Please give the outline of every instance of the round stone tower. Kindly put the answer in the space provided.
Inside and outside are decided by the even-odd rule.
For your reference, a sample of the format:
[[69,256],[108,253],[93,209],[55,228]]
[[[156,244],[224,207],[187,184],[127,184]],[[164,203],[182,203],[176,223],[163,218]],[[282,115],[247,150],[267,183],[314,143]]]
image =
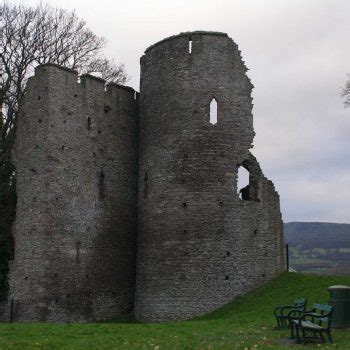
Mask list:
[[[188,318],[214,309],[262,283],[270,275],[275,275],[277,257],[264,250],[264,241],[258,235],[272,233],[272,241],[265,246],[276,250],[276,231],[269,225],[263,195],[263,179],[266,186],[274,186],[264,178],[256,161],[249,153],[254,136],[252,113],[251,83],[246,74],[246,68],[237,46],[227,34],[215,32],[187,32],[165,39],[148,48],[141,60],[139,155],[138,257],[135,308],[136,318],[142,321],[159,321]],[[250,175],[256,186],[250,186],[251,200],[240,200],[237,190],[237,171],[240,165],[260,170]],[[217,104],[217,111],[211,111],[210,106],[214,99]],[[269,201],[278,201],[278,194],[274,192]],[[278,209],[275,214],[280,218]]]

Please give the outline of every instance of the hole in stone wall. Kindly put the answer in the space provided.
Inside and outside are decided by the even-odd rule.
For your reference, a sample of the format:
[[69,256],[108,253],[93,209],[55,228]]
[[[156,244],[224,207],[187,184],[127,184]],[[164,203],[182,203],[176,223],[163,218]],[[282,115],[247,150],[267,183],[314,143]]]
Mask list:
[[74,94],[74,97],[78,97],[78,95],[76,94]]
[[238,176],[237,183],[237,191],[240,199],[244,200],[248,200],[250,199],[249,194],[249,172],[242,166],[241,165],[238,169],[238,173],[237,178]]
[[101,130],[98,130],[98,134],[101,134]]
[[227,256],[230,256],[230,252],[228,250],[226,253]]
[[219,206],[223,206],[224,204],[221,200],[219,203]]
[[147,199],[148,197],[148,176],[147,172],[145,172],[144,179],[144,189],[143,193],[144,199]]
[[30,171],[36,173],[37,172],[36,169],[32,168],[31,167]]
[[105,188],[104,181],[105,175],[103,169],[104,168],[101,168],[99,176],[99,187],[98,185],[99,191],[99,196],[102,200],[104,197],[104,189],[105,191],[104,186]]
[[58,299],[55,299],[55,303],[58,303]]
[[258,231],[256,228],[254,231],[254,235],[257,235]]
[[111,110],[111,107],[107,105],[105,105],[104,108],[104,112],[107,113]]
[[64,150],[65,148],[65,146],[62,146],[61,149]]
[[39,147],[39,145],[35,145],[35,149],[38,149]]
[[214,125],[217,124],[217,120],[218,108],[217,100],[214,98],[213,98],[210,103],[210,123]]
[[228,280],[229,278],[230,277],[226,275],[225,278],[225,280]]
[[76,244],[76,263],[80,263],[80,241],[77,241]]
[[38,100],[42,99],[41,98],[41,96],[38,96]]
[[54,275],[55,278],[58,276],[56,272]]
[[189,37],[188,50],[189,54],[193,53],[192,52],[192,46],[193,42],[192,44],[192,39],[193,38]]
[[26,275],[25,280],[28,280],[28,277]]
[[186,235],[188,232],[187,230],[183,230],[183,231]]
[[41,123],[43,121],[40,119],[38,119],[38,122]]
[[87,129],[90,130],[91,130],[91,119],[89,116],[87,119]]
[[187,203],[185,202],[183,202],[182,205],[183,207],[187,207]]

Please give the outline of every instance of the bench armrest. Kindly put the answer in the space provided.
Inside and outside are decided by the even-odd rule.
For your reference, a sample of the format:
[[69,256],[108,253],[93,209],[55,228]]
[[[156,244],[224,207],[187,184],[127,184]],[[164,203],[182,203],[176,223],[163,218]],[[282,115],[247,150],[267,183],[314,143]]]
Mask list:
[[302,316],[304,312],[302,310],[298,309],[292,309],[288,314],[287,316],[289,320],[292,319],[298,319]]
[[286,305],[284,306],[279,306],[275,307],[274,311],[274,315],[277,316],[283,316],[285,310],[293,309],[294,306],[290,305]]

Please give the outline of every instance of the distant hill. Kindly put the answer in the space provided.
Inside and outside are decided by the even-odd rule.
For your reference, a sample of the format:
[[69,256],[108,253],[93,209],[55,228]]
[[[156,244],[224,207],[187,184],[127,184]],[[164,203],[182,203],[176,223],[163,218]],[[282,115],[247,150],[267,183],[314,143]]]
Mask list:
[[317,273],[334,275],[335,274],[350,275],[350,224],[323,223],[319,222],[292,222],[284,224],[285,242],[289,244],[290,258],[290,263],[293,268],[301,272]]
[[350,247],[350,224],[325,223],[321,222],[292,222],[284,224],[284,232],[285,242],[293,246],[297,246],[301,249],[311,249],[316,247],[323,248],[343,248]]

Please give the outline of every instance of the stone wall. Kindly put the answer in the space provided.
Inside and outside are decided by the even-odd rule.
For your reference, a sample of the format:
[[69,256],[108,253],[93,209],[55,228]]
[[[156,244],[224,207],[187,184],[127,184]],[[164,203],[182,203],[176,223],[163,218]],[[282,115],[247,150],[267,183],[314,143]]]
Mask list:
[[[246,69],[237,46],[227,35],[222,33],[192,32],[178,35],[164,40],[147,49],[141,61],[139,157],[139,190],[137,274],[135,305],[135,315],[138,320],[147,322],[185,319],[208,312],[257,287],[279,274],[283,268],[282,225],[278,196],[271,181],[264,177],[256,160],[249,153],[254,136],[252,112],[251,83],[246,74]],[[237,172],[240,165],[250,170],[250,200],[240,200],[237,191]],[[218,104],[218,122],[214,125],[209,122],[209,105],[214,97]]]
[[14,301],[13,321],[76,321],[99,320],[130,312],[133,308],[135,275],[137,208],[137,144],[138,122],[138,97],[133,89],[111,84],[105,92],[105,81],[91,76],[82,76],[79,84],[76,72],[51,65],[37,67],[34,77],[30,80],[18,124],[14,156],[14,164],[17,170],[17,214],[13,229],[15,241],[15,257],[10,267],[10,300]]
[[[147,49],[141,60],[141,97],[131,88],[115,85],[105,86],[105,81],[88,75],[78,78],[76,72],[53,65],[41,65],[30,80],[19,118],[13,160],[16,167],[18,204],[13,230],[15,241],[15,257],[10,266],[10,293],[6,314],[9,321],[11,304],[13,321],[41,321],[64,322],[102,320],[130,312],[134,309],[137,320],[148,322],[185,319],[208,312],[261,285],[280,273],[283,268],[283,237],[278,195],[272,183],[263,174],[258,163],[250,151],[254,136],[252,111],[251,84],[237,46],[226,34],[213,32],[191,32],[168,38]],[[249,184],[240,199],[237,187],[237,173],[241,165],[250,172]],[[218,104],[217,124],[210,123],[210,103],[214,98]]]

